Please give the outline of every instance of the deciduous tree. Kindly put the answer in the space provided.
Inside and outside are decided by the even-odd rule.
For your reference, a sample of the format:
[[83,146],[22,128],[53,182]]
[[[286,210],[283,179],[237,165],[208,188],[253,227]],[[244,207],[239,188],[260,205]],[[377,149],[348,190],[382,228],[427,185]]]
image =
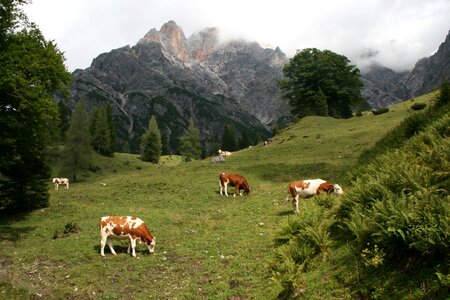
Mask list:
[[52,96],[57,92],[67,96],[68,92],[67,87],[71,77],[64,65],[64,57],[54,43],[46,40],[36,25],[29,23],[20,6],[29,2],[18,0],[3,0],[0,6],[0,208],[4,208],[17,211],[25,211],[47,206],[49,197],[48,190],[51,172],[48,164],[45,160],[44,150],[49,143],[49,137],[57,123],[58,111]]
[[340,55],[328,50],[321,51],[314,48],[309,48],[298,52],[283,69],[284,77],[280,82],[280,86],[282,93],[282,97],[291,105],[293,114],[301,118],[308,115],[328,115],[334,117],[350,118],[354,110],[365,104],[361,94],[362,83],[359,70],[356,66],[350,64],[350,61],[344,56]]

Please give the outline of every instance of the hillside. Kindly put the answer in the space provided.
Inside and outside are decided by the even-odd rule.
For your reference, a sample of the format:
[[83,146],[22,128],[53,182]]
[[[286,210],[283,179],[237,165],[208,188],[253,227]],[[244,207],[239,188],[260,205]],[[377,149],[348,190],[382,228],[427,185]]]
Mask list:
[[[83,178],[82,182],[72,184],[69,190],[51,191],[50,207],[24,215],[0,218],[0,295],[13,299],[59,298],[74,299],[184,298],[191,299],[274,299],[283,290],[271,280],[275,244],[282,227],[294,219],[290,205],[282,205],[287,192],[286,188],[289,181],[304,178],[325,178],[340,183],[346,192],[350,188],[348,174],[357,164],[359,155],[373,145],[407,116],[414,113],[409,107],[415,102],[431,102],[434,94],[393,106],[388,113],[376,116],[369,113],[346,120],[316,117],[308,117],[280,132],[268,146],[261,145],[235,153],[220,164],[212,164],[210,159],[183,164],[174,157],[168,157],[159,165],[146,164],[130,154],[116,154],[115,158],[102,158],[97,160],[99,171]],[[98,220],[103,215],[136,215],[146,221],[157,240],[155,255],[146,254],[143,246],[138,247],[138,260],[126,255],[126,243],[114,242],[118,255],[114,258],[107,249],[104,260],[99,255],[100,240]],[[220,172],[235,172],[245,176],[254,190],[249,197],[224,198],[218,195],[218,176]],[[322,286],[308,286],[310,298],[351,298],[350,290],[333,279],[320,276],[313,280]],[[82,230],[64,237],[54,234],[64,231],[65,225],[75,224]]]

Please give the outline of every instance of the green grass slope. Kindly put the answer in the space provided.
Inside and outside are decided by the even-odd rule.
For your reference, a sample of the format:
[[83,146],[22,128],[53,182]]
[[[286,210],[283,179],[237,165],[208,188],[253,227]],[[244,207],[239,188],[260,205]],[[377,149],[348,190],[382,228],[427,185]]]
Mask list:
[[[212,164],[210,159],[182,164],[179,157],[167,157],[158,165],[145,164],[134,155],[116,154],[114,158],[98,158],[96,162],[97,170],[78,183],[71,184],[70,189],[51,190],[50,207],[29,214],[0,217],[0,299],[253,299],[274,299],[283,289],[272,280],[273,253],[281,228],[294,219],[290,204],[283,205],[288,181],[304,178],[324,178],[340,183],[346,190],[350,182],[347,174],[358,164],[358,157],[365,150],[370,148],[389,130],[396,126],[407,116],[413,113],[409,107],[415,102],[430,102],[434,94],[423,98],[402,103],[390,109],[388,113],[375,116],[369,113],[346,120],[316,117],[308,117],[280,132],[267,147],[260,145],[234,153],[224,163]],[[138,260],[126,254],[126,242],[114,241],[117,256],[112,256],[106,248],[106,258],[100,258],[99,218],[106,215],[135,215],[143,219],[157,239],[155,255],[149,255],[143,246],[137,248]],[[253,189],[249,197],[223,197],[218,194],[218,175],[222,172],[235,172],[245,176]],[[317,277],[324,282],[320,295],[342,298],[350,297],[349,291],[334,281]],[[302,205],[309,205],[306,200]]]

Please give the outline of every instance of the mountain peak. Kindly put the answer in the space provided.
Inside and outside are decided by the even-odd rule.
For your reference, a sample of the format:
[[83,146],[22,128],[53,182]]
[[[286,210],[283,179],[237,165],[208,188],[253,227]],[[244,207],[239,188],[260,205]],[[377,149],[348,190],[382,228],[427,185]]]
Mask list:
[[183,61],[187,61],[189,54],[185,36],[183,31],[172,19],[168,22],[163,24],[158,32],[154,27],[137,43],[142,44],[147,44],[153,42],[160,43],[165,51],[171,55]]

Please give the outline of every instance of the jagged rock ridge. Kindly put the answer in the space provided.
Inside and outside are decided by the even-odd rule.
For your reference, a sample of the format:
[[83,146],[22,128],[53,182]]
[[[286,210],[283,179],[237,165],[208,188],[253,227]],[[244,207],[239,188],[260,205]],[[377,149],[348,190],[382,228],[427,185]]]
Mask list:
[[140,137],[147,126],[147,122],[152,115],[156,116],[166,147],[165,152],[176,153],[179,137],[187,126],[189,118],[193,117],[200,130],[206,154],[214,153],[220,145],[222,135],[226,124],[234,124],[239,134],[246,132],[251,136],[264,138],[270,135],[268,129],[272,122],[288,119],[290,115],[289,106],[279,98],[278,81],[282,75],[282,67],[288,60],[281,50],[264,49],[257,44],[243,41],[220,43],[217,28],[208,28],[187,38],[175,22],[171,21],[162,26],[160,30],[152,29],[133,47],[127,46],[104,53],[95,58],[88,69],[74,71],[72,91],[73,105],[81,99],[85,99],[89,107],[110,104],[118,127],[119,138],[122,143],[128,141],[133,151],[138,152]]
[[382,107],[386,107],[393,104],[422,95],[438,88],[445,79],[450,80],[450,30],[444,42],[440,46],[436,53],[429,57],[420,59],[415,65],[412,71],[409,72],[397,73],[390,69],[378,65],[372,66],[368,72],[361,75],[364,83],[363,95],[373,107],[377,108]]

